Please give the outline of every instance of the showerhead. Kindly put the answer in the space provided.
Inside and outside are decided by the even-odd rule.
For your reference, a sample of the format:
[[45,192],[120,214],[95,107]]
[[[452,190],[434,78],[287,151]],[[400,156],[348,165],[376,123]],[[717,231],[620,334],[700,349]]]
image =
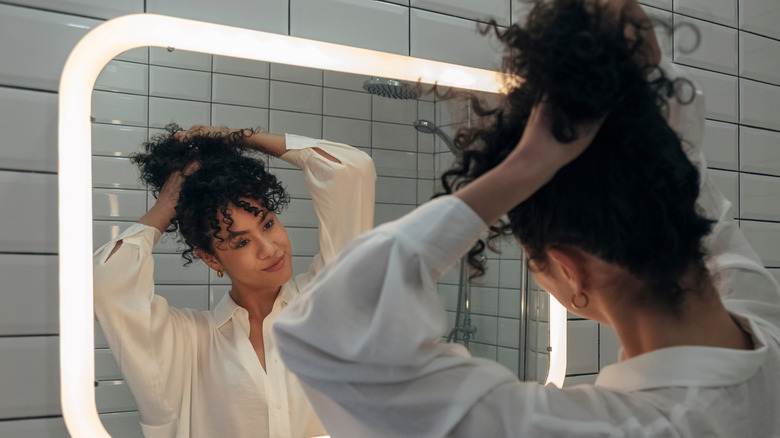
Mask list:
[[372,78],[364,82],[363,87],[369,93],[383,97],[398,99],[417,99],[421,96],[422,92],[408,83],[392,79]]
[[413,125],[417,131],[430,134],[438,135],[442,140],[445,144],[455,156],[459,156],[460,153],[457,148],[455,148],[452,141],[437,125],[430,121],[422,119],[414,121]]

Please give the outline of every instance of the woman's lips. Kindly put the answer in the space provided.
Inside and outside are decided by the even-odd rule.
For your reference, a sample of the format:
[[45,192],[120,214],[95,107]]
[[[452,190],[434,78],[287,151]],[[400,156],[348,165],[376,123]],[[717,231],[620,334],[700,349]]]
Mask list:
[[281,256],[281,257],[271,265],[263,270],[269,272],[275,272],[281,269],[285,264],[285,260],[284,256]]

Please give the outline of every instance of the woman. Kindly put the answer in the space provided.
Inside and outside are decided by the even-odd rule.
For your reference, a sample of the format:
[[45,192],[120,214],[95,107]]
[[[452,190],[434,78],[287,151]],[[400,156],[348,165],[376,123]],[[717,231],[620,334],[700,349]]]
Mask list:
[[[185,132],[171,126],[166,134],[145,145],[147,151],[132,158],[142,168],[142,179],[153,188],[157,199],[151,209],[132,226],[97,251],[94,258],[95,310],[111,349],[137,402],[144,434],[148,437],[310,437],[326,434],[294,376],[282,365],[270,328],[275,316],[299,294],[299,290],[353,238],[372,226],[375,172],[369,156],[347,145],[292,135],[281,136],[253,131],[195,127]],[[211,312],[171,308],[164,298],[154,294],[152,249],[163,232],[179,229],[187,248],[183,255],[190,263],[195,255],[218,274],[231,279],[231,289]],[[292,255],[289,238],[277,215],[289,200],[284,188],[247,149],[253,149],[281,159],[303,170],[303,175],[320,222],[320,251],[308,272],[292,279]]]
[[[657,71],[658,52],[654,34],[640,7],[632,0],[601,5],[581,0],[538,2],[524,27],[514,26],[499,34],[508,47],[506,70],[526,80],[511,90],[486,127],[465,132],[458,138],[465,157],[443,179],[458,191],[428,203],[403,218],[365,234],[348,247],[278,319],[274,328],[283,358],[301,380],[332,436],[415,437],[705,437],[780,436],[780,289],[728,215],[729,204],[707,178],[699,153],[704,103],[681,72],[663,60]],[[508,212],[508,221],[494,230],[512,232],[528,254],[537,282],[574,313],[614,326],[622,342],[621,361],[602,370],[596,384],[560,389],[519,380],[495,362],[471,357],[462,347],[437,341],[445,329],[444,314],[434,283],[488,228]]]

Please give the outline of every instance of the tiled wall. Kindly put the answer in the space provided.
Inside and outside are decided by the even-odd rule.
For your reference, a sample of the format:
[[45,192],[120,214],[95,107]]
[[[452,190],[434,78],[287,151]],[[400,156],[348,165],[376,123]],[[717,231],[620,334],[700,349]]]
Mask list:
[[[128,0],[107,3],[96,0],[0,0],[0,205],[0,276],[0,393],[13,395],[0,397],[0,436],[66,436],[59,406],[56,193],[56,93],[59,74],[70,49],[88,31],[106,19],[123,14],[145,12],[173,15],[487,68],[495,67],[494,43],[473,33],[476,22],[492,14],[502,26],[523,15],[520,2],[505,0],[272,0],[252,1]],[[441,125],[453,125],[442,108],[428,99],[415,103],[372,98],[361,91],[359,78],[175,52],[134,50],[107,66],[94,97],[95,234],[97,244],[142,214],[151,200],[137,184],[126,157],[141,141],[173,118],[182,125],[201,123],[262,126],[272,131],[289,131],[347,142],[371,152],[378,166],[377,223],[408,212],[432,191],[436,172],[447,166],[448,152],[429,135],[418,135],[409,125],[414,117],[433,118]],[[780,269],[780,119],[772,105],[780,95],[780,8],[771,0],[647,0],[652,12],[677,24],[692,19],[705,37],[699,51],[687,55],[676,52],[671,41],[664,45],[676,62],[689,66],[709,97],[705,151],[717,180],[736,207],[733,213],[768,266]],[[519,252],[513,248],[489,258],[490,273],[473,290],[472,308],[478,331],[471,350],[519,370],[517,345],[520,337]],[[174,304],[208,309],[226,288],[200,264],[183,270],[173,242],[166,242],[156,252],[159,289]],[[569,332],[569,382],[591,381],[600,367],[615,360],[618,345],[613,332],[590,321],[573,320]],[[118,436],[138,436],[137,415],[109,352],[103,348],[96,355],[98,378],[97,398],[105,425]],[[284,220],[290,225],[298,266],[305,266],[316,251],[312,212],[295,170],[273,162],[296,199]],[[544,352],[544,294],[529,295],[529,315],[540,323],[527,336],[542,338],[529,344]],[[451,277],[441,283],[449,310],[454,310]],[[533,356],[539,376],[546,367],[544,354]],[[98,347],[106,347],[98,335]]]

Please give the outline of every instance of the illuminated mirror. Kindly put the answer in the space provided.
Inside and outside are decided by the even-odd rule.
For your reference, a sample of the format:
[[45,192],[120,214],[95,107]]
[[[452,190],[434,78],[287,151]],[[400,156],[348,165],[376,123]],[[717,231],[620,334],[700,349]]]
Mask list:
[[[167,123],[257,127],[277,133],[290,133],[348,143],[372,154],[378,174],[376,224],[399,217],[427,199],[435,188],[436,178],[453,160],[445,141],[463,121],[463,113],[452,113],[452,102],[440,102],[434,95],[402,100],[370,95],[362,84],[376,77],[438,83],[490,93],[499,90],[495,72],[242,29],[147,14],[114,19],[95,29],[75,48],[63,72],[60,93],[60,270],[61,372],[63,415],[73,436],[108,436],[97,415],[95,397],[133,403],[98,329],[96,351],[93,339],[91,252],[139,218],[152,202],[126,157]],[[452,319],[450,336],[469,345],[471,353],[520,363],[539,363],[530,381],[548,373],[546,363],[521,357],[537,334],[521,334],[521,316],[534,311],[537,330],[546,330],[546,295],[530,296],[527,311],[525,295],[512,296],[509,290],[531,280],[525,277],[518,245],[507,241],[503,254],[487,261],[496,276],[505,265],[518,273],[480,280],[464,293],[457,266],[439,283]],[[208,310],[227,292],[228,282],[217,278],[201,262],[182,269],[179,247],[171,237],[165,237],[155,249],[157,291],[175,306]],[[280,160],[270,159],[269,165],[288,187],[293,201],[281,218],[291,232],[296,274],[307,267],[316,251],[316,221],[296,171]],[[517,338],[492,341],[502,328],[479,327],[494,306],[493,324],[505,323],[503,329]],[[564,349],[531,352],[545,359]],[[517,301],[516,311],[506,303]]]

